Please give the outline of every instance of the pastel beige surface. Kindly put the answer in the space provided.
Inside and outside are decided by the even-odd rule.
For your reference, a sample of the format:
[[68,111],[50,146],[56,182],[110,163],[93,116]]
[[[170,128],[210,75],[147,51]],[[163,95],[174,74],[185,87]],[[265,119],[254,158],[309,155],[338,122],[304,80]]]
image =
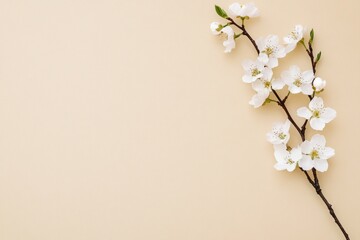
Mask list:
[[[239,240],[289,240],[312,239],[340,240],[342,236],[323,204],[300,171],[290,173],[273,170],[274,159],[271,145],[265,141],[265,133],[270,130],[273,122],[285,120],[285,115],[274,105],[255,111],[248,103],[253,91],[241,81],[241,61],[256,56],[248,40],[241,39],[232,54],[223,54],[222,40],[210,34],[209,22],[219,20],[213,9],[215,3],[226,8],[233,1],[179,1],[159,0],[147,1],[85,0],[41,1],[2,0],[0,7],[0,240]],[[272,33],[283,36],[296,24],[301,23],[316,31],[315,47],[324,53],[318,68],[318,74],[329,82],[323,96],[327,104],[337,110],[338,116],[324,131],[329,146],[336,148],[336,156],[330,160],[329,171],[319,176],[323,189],[352,239],[360,239],[360,171],[359,123],[360,81],[358,76],[360,47],[358,1],[305,1],[256,0],[262,16],[249,24],[249,30],[255,38]],[[296,63],[306,69],[310,66],[303,51],[297,50],[280,63],[285,67]],[[293,97],[290,101],[293,111],[302,102]],[[299,141],[294,132],[293,142]]]

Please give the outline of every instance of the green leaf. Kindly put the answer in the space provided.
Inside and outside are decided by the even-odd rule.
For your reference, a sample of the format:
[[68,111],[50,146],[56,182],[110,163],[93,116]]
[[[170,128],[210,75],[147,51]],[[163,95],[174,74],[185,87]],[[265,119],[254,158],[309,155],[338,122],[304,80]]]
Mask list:
[[315,62],[318,62],[320,60],[321,56],[321,51],[317,54]]
[[226,12],[220,7],[216,5],[215,6],[215,10],[218,15],[223,18],[228,18],[228,16]]
[[310,32],[310,38],[309,43],[311,44],[313,42],[314,36],[314,32],[313,28]]

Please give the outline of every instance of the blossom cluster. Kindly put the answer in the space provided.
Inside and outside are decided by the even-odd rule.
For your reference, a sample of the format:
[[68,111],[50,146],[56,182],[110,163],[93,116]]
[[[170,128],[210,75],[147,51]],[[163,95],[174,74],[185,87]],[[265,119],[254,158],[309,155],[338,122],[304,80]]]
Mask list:
[[[306,28],[301,25],[296,25],[290,33],[281,40],[278,36],[273,34],[257,39],[254,44],[257,48],[258,54],[255,59],[251,59],[243,61],[242,66],[245,74],[241,77],[243,82],[251,85],[255,93],[249,102],[254,108],[258,108],[268,103],[275,102],[279,104],[286,104],[283,99],[274,100],[271,95],[276,94],[278,98],[277,91],[284,89],[288,91],[287,99],[290,94],[296,95],[297,94],[308,96],[310,100],[308,106],[300,107],[296,112],[297,116],[304,118],[304,127],[309,122],[311,128],[317,131],[322,131],[328,123],[332,121],[336,116],[336,110],[325,106],[323,100],[319,95],[324,89],[326,85],[326,81],[316,75],[314,68],[305,71],[294,65],[281,73],[279,77],[275,77],[273,69],[279,66],[279,60],[285,57],[299,45],[303,45],[309,54],[309,50],[305,47]],[[314,168],[322,173],[328,169],[328,164],[327,160],[335,154],[334,149],[327,147],[325,137],[319,134],[313,135],[310,140],[305,140],[297,146],[291,147],[289,144],[290,135],[289,131],[292,123],[299,131],[299,128],[293,120],[288,119],[284,122],[276,123],[267,135],[267,140],[274,145],[274,155],[276,160],[275,169],[280,170],[294,171],[298,165],[303,170],[310,170]],[[218,35],[223,35],[227,38],[223,43],[226,53],[230,53],[236,46],[236,39],[246,33],[244,23],[247,20],[259,16],[259,11],[254,4],[245,4],[233,3],[228,8],[229,17],[223,9],[217,7],[216,10],[219,16],[229,21],[224,24],[217,22],[210,23],[210,28],[213,34]],[[242,21],[237,26],[241,31],[238,35],[233,28],[235,23],[233,19]],[[310,33],[309,45],[313,42],[314,35],[313,30]],[[316,58],[314,61],[319,61],[322,53],[319,53]]]

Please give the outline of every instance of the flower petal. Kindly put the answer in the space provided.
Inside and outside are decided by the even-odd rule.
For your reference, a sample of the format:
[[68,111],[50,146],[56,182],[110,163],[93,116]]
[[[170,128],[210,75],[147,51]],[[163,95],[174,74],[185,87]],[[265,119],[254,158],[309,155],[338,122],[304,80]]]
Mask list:
[[297,115],[300,117],[302,117],[306,119],[310,119],[312,115],[312,113],[309,109],[305,107],[300,107],[302,108],[297,109]]
[[314,134],[316,135],[313,135],[310,142],[312,143],[310,144],[317,145],[323,147],[325,147],[326,143],[326,140],[324,136],[319,134]]
[[285,85],[284,81],[281,79],[276,79],[272,80],[272,88],[275,90],[281,90]]
[[315,159],[314,162],[314,168],[319,171],[322,172],[324,172],[328,170],[328,164],[327,160],[323,159]]
[[287,169],[287,164],[281,163],[276,163],[274,166],[275,169],[280,171],[283,170]]
[[314,80],[314,75],[312,71],[313,70],[308,70],[310,71],[306,71],[302,73],[303,81],[305,83],[312,83],[313,78]]
[[304,156],[299,162],[299,166],[304,170],[311,170],[314,166],[314,161],[309,157],[311,156]]
[[291,155],[291,159],[295,162],[299,161],[302,157],[302,154],[301,147],[295,147],[297,148],[293,148],[290,153]]
[[249,104],[253,106],[255,108],[257,108],[263,105],[265,101],[269,95],[269,92],[265,90],[266,91],[261,91],[254,95],[250,101],[249,100]]
[[305,140],[301,145],[301,149],[304,154],[310,154],[311,150],[312,152],[313,146],[308,140]]
[[309,108],[312,110],[321,110],[324,106],[323,99],[320,97],[315,96],[311,101],[309,104]]
[[326,109],[325,107],[321,113],[321,117],[325,123],[329,123],[330,122],[335,118],[337,113],[336,112],[334,109],[327,107]]
[[315,130],[322,131],[324,129],[325,125],[324,121],[322,119],[318,118],[311,118],[310,122],[310,126]]
[[312,84],[310,83],[303,83],[301,86],[301,90],[303,94],[308,95],[312,95],[314,90],[313,89]]
[[296,163],[292,163],[294,164],[287,164],[287,171],[290,172],[294,171],[296,167]]
[[333,148],[329,147],[325,147],[323,151],[321,152],[320,157],[320,158],[324,159],[328,159],[334,156],[335,154],[335,150]]

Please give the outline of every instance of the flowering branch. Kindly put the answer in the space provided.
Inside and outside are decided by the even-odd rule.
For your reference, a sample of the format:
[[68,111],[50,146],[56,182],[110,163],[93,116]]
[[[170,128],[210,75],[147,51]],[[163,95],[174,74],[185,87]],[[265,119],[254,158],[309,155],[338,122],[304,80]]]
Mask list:
[[[318,131],[322,131],[327,123],[331,122],[336,116],[336,111],[328,107],[324,107],[323,99],[315,95],[322,93],[327,82],[316,76],[316,67],[321,57],[320,51],[315,58],[313,48],[314,30],[310,30],[310,38],[306,46],[304,37],[305,29],[300,25],[295,26],[295,28],[289,35],[284,38],[285,46],[279,43],[279,38],[275,35],[270,35],[265,38],[261,38],[255,41],[245,28],[245,21],[259,15],[258,9],[252,4],[241,5],[237,3],[232,3],[229,8],[230,14],[236,18],[242,19],[240,25],[232,18],[219,6],[214,7],[219,16],[229,21],[224,26],[217,22],[213,22],[210,27],[214,35],[225,34],[229,37],[224,42],[225,52],[229,53],[235,46],[235,39],[243,35],[247,37],[254,47],[258,55],[255,61],[247,60],[242,63],[246,74],[241,79],[246,83],[250,83],[257,94],[253,96],[249,103],[256,108],[258,108],[268,103],[275,102],[283,109],[287,117],[286,123],[276,123],[271,132],[267,134],[268,141],[272,143],[274,147],[274,154],[277,162],[274,167],[278,170],[294,171],[299,164],[299,170],[303,171],[307,179],[328,208],[330,214],[333,218],[347,240],[351,239],[337,217],[331,205],[325,197],[322,191],[316,171],[325,172],[328,168],[328,164],[327,160],[335,154],[334,149],[325,146],[326,141],[324,136],[317,134],[313,135],[310,141],[306,140],[306,129],[308,122],[313,129]],[[299,42],[303,45],[310,59],[312,69],[308,71],[303,72],[296,66],[292,66],[289,70],[282,73],[280,78],[273,78],[273,73],[272,69],[278,67],[278,59],[283,58],[289,53],[295,49]],[[295,122],[288,108],[285,104],[290,94],[297,94],[302,93],[310,98],[309,107],[302,107],[297,110],[297,115],[306,119],[301,127]],[[290,137],[289,130],[291,124],[300,135],[302,142],[299,146],[295,147],[288,146],[288,142]],[[282,99],[277,91],[283,89],[287,84],[288,88],[288,94]],[[237,35],[231,27],[232,25],[237,27],[242,32]],[[269,97],[271,93],[275,96],[276,101]],[[308,170],[312,170],[313,178],[310,177]]]

